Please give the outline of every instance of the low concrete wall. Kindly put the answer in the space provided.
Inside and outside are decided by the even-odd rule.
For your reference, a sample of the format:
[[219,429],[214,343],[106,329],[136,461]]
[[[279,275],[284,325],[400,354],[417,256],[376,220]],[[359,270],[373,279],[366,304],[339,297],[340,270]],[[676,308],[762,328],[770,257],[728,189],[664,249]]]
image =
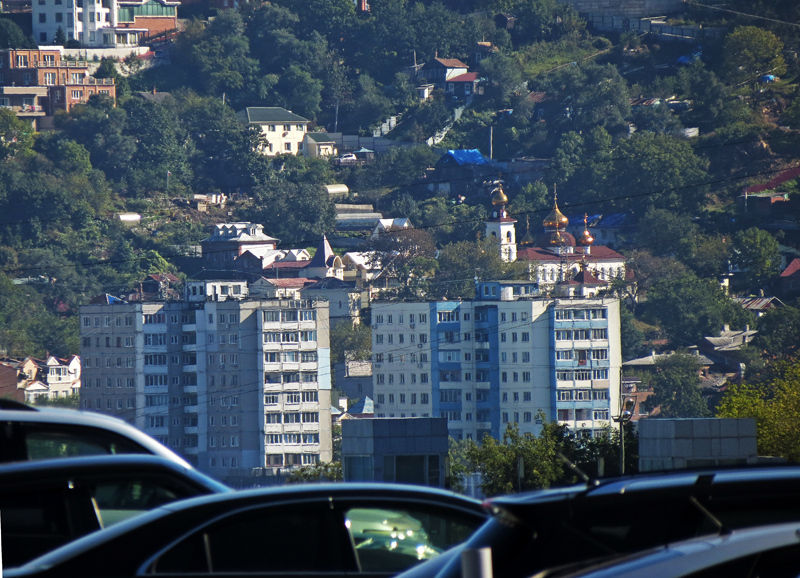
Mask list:
[[636,18],[641,17],[677,14],[682,13],[684,9],[684,4],[682,0],[559,0],[563,3],[571,5],[580,13],[604,13]]
[[738,419],[730,418],[659,419],[659,418],[639,420],[639,466],[641,472],[700,467],[707,467],[754,463],[758,460],[755,419],[749,418]]

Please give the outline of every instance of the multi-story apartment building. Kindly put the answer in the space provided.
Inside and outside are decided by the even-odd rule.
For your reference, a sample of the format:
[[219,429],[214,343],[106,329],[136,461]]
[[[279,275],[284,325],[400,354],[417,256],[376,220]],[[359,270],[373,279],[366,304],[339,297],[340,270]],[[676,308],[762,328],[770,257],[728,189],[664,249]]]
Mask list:
[[36,129],[51,128],[53,115],[59,110],[69,111],[74,105],[84,103],[94,94],[104,94],[116,98],[116,87],[113,79],[91,77],[88,73],[88,62],[63,60],[61,47],[42,49],[11,49],[0,51],[0,107],[11,108],[19,118],[30,120]]
[[451,436],[479,440],[487,433],[499,439],[509,423],[516,422],[523,433],[539,434],[542,419],[557,421],[584,436],[591,436],[612,424],[619,407],[621,352],[620,347],[619,300],[599,298],[540,298],[536,282],[478,282],[474,301],[408,302],[374,302],[372,307],[373,349],[373,380],[376,417],[447,417]]
[[84,46],[93,48],[110,47],[134,47],[139,45],[140,39],[177,28],[177,7],[181,2],[169,0],[32,0],[32,19],[33,37],[39,44],[50,44],[56,41],[59,28],[67,40],[77,40]]
[[252,300],[218,288],[214,291],[201,291],[181,302],[128,303],[116,300],[81,308],[81,329],[83,373],[82,408],[118,416],[160,440],[202,470],[222,479],[240,476],[254,468],[283,468],[331,460],[329,323],[327,303],[304,300]]

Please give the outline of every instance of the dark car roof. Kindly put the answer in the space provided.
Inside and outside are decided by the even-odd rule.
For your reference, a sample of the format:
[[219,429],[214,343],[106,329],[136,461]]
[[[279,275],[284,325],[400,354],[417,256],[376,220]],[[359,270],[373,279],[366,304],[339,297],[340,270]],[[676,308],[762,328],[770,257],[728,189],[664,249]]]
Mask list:
[[616,496],[627,495],[631,500],[639,496],[643,499],[652,500],[653,492],[659,492],[665,495],[684,494],[702,491],[734,489],[740,493],[749,489],[754,493],[764,491],[760,484],[767,482],[792,484],[800,482],[800,466],[782,466],[780,467],[740,468],[725,470],[714,469],[653,474],[640,474],[633,476],[600,480],[592,483],[536,491],[513,495],[491,498],[486,502],[493,508],[515,513],[523,514],[529,509],[537,509],[548,502],[556,502],[564,500],[600,498],[607,496]]
[[[636,475],[488,499],[485,503],[495,515],[465,542],[435,559],[409,569],[401,574],[404,578],[443,576],[450,578],[461,575],[460,552],[467,548],[494,547],[504,574],[511,576],[521,576],[574,561],[605,555],[623,555],[684,538],[696,531],[724,533],[730,528],[735,529],[800,519],[800,467],[796,466],[717,469]],[[601,542],[593,541],[604,531],[609,531]],[[588,554],[588,544],[596,546],[594,553]]]
[[[480,501],[448,491],[428,487],[398,484],[358,483],[313,483],[308,484],[238,491],[192,498],[171,503],[82,538],[31,561],[17,569],[8,570],[7,576],[25,575],[71,559],[89,552],[103,552],[103,546],[119,538],[127,541],[132,537],[151,538],[150,527],[161,528],[172,524],[185,530],[232,511],[277,502],[300,502],[319,498],[338,499],[374,499],[383,498],[402,502],[408,500],[419,506],[458,508],[468,514],[485,517],[487,514]],[[159,546],[167,545],[159,541]]]
[[139,448],[142,454],[148,454],[157,455],[183,465],[188,466],[187,462],[164,445],[135,427],[120,419],[107,415],[90,411],[48,407],[35,407],[7,400],[0,405],[0,423],[6,422],[28,424],[36,426],[59,428],[69,431],[73,428],[79,428],[96,431],[100,430],[105,431],[123,438],[132,445]]
[[0,489],[12,486],[18,483],[29,485],[39,480],[48,481],[63,477],[111,474],[118,476],[122,473],[138,474],[151,473],[162,473],[174,475],[200,488],[204,488],[213,493],[232,492],[231,488],[193,468],[160,456],[145,454],[120,454],[116,455],[98,455],[79,457],[70,457],[7,463],[0,465]]

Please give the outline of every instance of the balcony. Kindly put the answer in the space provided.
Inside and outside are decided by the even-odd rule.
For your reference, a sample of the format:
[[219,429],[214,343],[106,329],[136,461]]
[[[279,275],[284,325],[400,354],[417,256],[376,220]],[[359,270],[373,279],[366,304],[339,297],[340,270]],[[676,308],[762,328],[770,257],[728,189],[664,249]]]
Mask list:
[[180,451],[185,455],[198,455],[199,451],[199,447],[185,447]]
[[191,405],[187,406],[184,406],[184,413],[198,413],[198,406],[196,405]]
[[196,426],[186,426],[188,427],[184,427],[184,434],[198,434],[198,427]]
[[184,385],[183,388],[183,393],[188,394],[197,394],[198,392],[198,385]]

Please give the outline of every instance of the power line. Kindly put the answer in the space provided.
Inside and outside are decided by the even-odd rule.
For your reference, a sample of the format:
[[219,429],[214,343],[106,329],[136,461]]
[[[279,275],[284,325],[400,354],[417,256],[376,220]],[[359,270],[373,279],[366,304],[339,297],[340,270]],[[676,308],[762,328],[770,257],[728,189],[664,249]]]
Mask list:
[[793,22],[766,17],[719,7],[704,4],[691,0],[683,0],[684,3],[712,10],[715,10],[730,13],[744,17],[763,20],[795,27],[800,27],[800,24]]

